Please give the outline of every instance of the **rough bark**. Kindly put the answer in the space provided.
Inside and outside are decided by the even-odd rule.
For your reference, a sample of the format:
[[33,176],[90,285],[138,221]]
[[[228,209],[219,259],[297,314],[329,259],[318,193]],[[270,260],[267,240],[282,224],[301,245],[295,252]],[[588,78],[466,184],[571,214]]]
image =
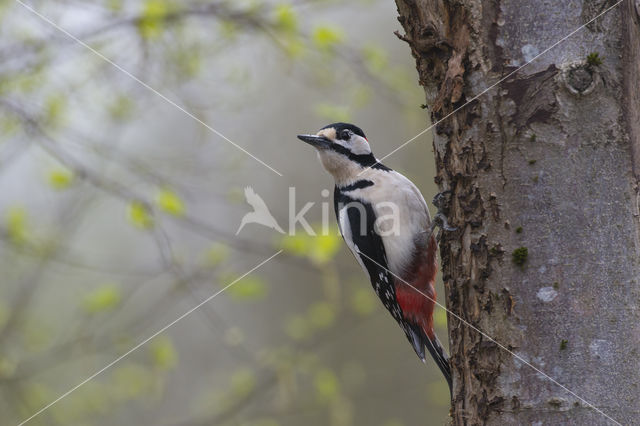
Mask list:
[[[448,308],[575,393],[568,392],[450,314],[449,333],[454,375],[453,424],[481,424],[615,424],[589,403],[622,424],[640,424],[640,237],[638,177],[640,169],[640,2],[627,0],[462,109],[457,108],[614,3],[607,0],[571,0],[567,2],[396,0],[405,35],[397,34],[410,45],[434,123],[453,112],[433,129],[437,170],[436,183],[451,194],[446,211],[450,223],[459,230],[445,234],[440,245]],[[604,63],[587,63],[587,55],[597,52]]]

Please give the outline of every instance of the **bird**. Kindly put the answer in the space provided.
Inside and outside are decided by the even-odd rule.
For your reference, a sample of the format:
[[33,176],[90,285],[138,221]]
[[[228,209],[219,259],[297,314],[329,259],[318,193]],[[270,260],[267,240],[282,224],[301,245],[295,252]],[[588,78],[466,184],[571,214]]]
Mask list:
[[[433,315],[436,297],[434,285],[437,269],[437,243],[432,231],[436,222],[432,223],[426,202],[417,187],[406,177],[379,162],[373,154],[368,141],[362,129],[352,124],[339,122],[325,126],[315,134],[299,134],[298,138],[315,148],[321,164],[334,178],[334,208],[340,232],[346,244],[360,265],[368,275],[373,288],[385,307],[401,327],[418,357],[425,363],[425,347],[444,376],[451,392],[452,380],[449,358],[434,331]],[[439,224],[443,229],[452,230],[444,219],[440,217]]]
[[245,188],[244,192],[247,203],[253,207],[254,211],[246,214],[242,218],[241,223],[236,233],[237,236],[247,223],[257,223],[273,229],[283,234],[286,233],[279,225],[269,210],[265,202],[253,189],[253,188],[249,186]]

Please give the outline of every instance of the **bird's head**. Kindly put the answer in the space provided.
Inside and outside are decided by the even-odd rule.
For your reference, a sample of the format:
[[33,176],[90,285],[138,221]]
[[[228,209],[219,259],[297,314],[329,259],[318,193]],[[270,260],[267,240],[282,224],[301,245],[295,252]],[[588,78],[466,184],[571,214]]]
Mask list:
[[326,170],[331,173],[338,183],[353,180],[363,169],[376,165],[377,161],[372,153],[368,142],[363,131],[355,125],[346,123],[334,123],[324,127],[314,135],[310,134],[297,135],[298,138],[316,148],[320,160]]

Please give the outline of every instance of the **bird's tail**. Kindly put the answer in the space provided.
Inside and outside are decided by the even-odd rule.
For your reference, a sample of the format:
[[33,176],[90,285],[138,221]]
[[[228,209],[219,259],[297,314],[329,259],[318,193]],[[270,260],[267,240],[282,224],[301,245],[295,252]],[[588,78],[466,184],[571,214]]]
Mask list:
[[426,347],[447,381],[449,388],[451,394],[452,391],[452,381],[451,368],[448,355],[446,353],[440,342],[434,333],[432,338],[427,337]]

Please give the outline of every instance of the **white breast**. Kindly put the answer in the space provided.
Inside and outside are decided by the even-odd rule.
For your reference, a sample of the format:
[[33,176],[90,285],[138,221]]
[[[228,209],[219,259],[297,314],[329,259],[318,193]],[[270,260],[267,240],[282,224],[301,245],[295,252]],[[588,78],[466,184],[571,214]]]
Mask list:
[[[422,237],[427,238],[430,224],[430,218],[427,205],[419,190],[409,179],[394,171],[389,172],[370,169],[359,178],[367,179],[374,182],[373,186],[355,190],[347,193],[351,197],[368,201],[372,204],[377,217],[390,217],[382,223],[377,223],[379,230],[384,244],[391,272],[402,277],[411,260],[415,249],[416,239]],[[388,234],[381,232],[393,225],[392,220],[396,221],[396,229]],[[341,210],[340,215],[341,221],[346,220]],[[344,233],[345,226],[341,225]]]

